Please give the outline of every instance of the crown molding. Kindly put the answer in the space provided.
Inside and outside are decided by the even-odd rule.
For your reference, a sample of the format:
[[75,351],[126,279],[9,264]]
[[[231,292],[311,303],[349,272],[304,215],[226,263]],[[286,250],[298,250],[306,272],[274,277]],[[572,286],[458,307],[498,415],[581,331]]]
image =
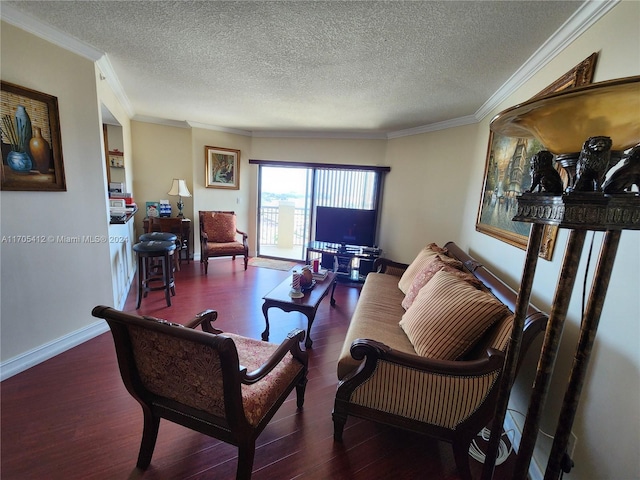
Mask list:
[[467,115],[469,116],[460,117],[449,120],[412,128],[398,131],[390,132],[385,136],[389,139],[415,135],[462,126],[477,123],[477,118],[473,115]]
[[90,45],[79,40],[58,29],[40,21],[29,15],[23,13],[17,10],[10,5],[2,4],[2,20],[58,46],[84,57],[94,62],[100,59],[105,53]]
[[251,137],[253,132],[247,130],[237,129],[226,127],[217,126],[208,124],[190,121],[187,121],[187,123],[190,127],[217,131]]
[[588,0],[520,67],[475,113],[476,120],[480,122],[506,99],[552,60],[577,38],[619,3],[620,0]]
[[97,66],[106,80],[114,94],[121,104],[128,116],[130,118],[134,117],[135,113],[134,109],[112,66],[107,54],[104,54],[100,59],[95,62]]
[[78,40],[59,30],[20,12],[9,5],[2,4],[2,19],[7,22],[52,43],[95,62],[132,120],[184,128],[195,127],[252,137],[297,138],[388,139],[421,134],[480,122],[513,93],[554,58],[585,31],[618,4],[621,0],[587,0],[478,110],[474,114],[445,121],[387,133],[296,131],[252,131],[209,125],[196,122],[171,120],[135,115],[134,110],[106,54],[85,43]]
[[327,131],[277,131],[261,130],[261,131],[252,131],[252,137],[263,138],[267,138],[271,137],[276,138],[315,138],[348,139],[387,139],[387,134],[383,132],[349,132]]
[[9,5],[2,4],[2,20],[60,47],[96,63],[108,83],[129,117],[134,116],[134,110],[105,52],[101,51],[86,43],[79,40],[56,28],[19,11]]
[[131,117],[131,120],[144,123],[148,123],[167,126],[187,129],[191,128],[190,124],[186,121],[175,120],[149,116],[139,115],[136,114]]

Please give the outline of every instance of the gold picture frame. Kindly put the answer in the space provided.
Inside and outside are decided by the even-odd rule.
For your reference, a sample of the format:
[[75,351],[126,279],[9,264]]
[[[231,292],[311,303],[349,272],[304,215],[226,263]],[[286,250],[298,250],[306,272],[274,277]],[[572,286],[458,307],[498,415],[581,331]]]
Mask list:
[[208,188],[214,188],[239,190],[240,150],[216,147],[209,146],[205,146],[205,186]]
[[[530,186],[529,161],[532,155],[545,148],[537,139],[505,137],[490,131],[480,203],[476,223],[476,230],[522,249],[527,249],[530,228],[530,224],[512,221],[517,206],[517,197]],[[591,84],[598,54],[596,52],[537,94],[534,98],[574,87]],[[552,259],[558,228],[554,226],[545,226],[539,256],[547,260]]]
[[0,189],[10,191],[66,191],[57,97],[2,81],[0,85],[1,148],[2,156]]

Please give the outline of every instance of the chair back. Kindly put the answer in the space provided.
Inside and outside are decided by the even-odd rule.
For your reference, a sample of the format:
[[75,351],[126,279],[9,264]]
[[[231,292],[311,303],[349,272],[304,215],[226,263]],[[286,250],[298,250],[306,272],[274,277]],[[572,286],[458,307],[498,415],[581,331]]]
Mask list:
[[217,423],[227,423],[229,416],[237,421],[245,418],[242,409],[238,354],[233,340],[223,335],[214,335],[155,318],[135,316],[106,307],[96,307],[93,312],[94,316],[104,318],[108,323],[113,335],[120,371],[127,390],[141,403],[168,406],[184,412],[182,406],[204,412],[217,418]]
[[235,242],[237,231],[236,214],[232,211],[199,211],[200,230],[208,235],[208,242],[218,243]]

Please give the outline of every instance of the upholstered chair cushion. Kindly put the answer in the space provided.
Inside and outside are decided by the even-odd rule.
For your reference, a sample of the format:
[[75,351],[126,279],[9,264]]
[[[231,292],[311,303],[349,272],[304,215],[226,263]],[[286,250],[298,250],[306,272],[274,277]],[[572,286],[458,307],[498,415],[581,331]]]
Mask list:
[[462,271],[463,266],[461,262],[450,258],[448,261],[443,261],[440,255],[435,255],[418,274],[414,277],[413,281],[402,302],[402,305],[405,310],[411,306],[420,289],[430,280],[437,271],[444,270],[449,271],[465,279],[469,277],[474,280],[478,286],[482,284],[474,276]]
[[507,307],[490,294],[478,289],[449,272],[441,270],[420,290],[414,302],[402,317],[400,324],[419,355],[427,357],[448,360],[457,360],[467,352],[491,325],[509,314]]
[[205,253],[210,256],[220,256],[239,255],[243,255],[245,254],[243,243],[238,242],[212,243],[207,242],[206,252]]
[[[282,360],[266,377],[251,385],[242,385],[242,399],[246,419],[253,426],[258,424],[274,404],[279,396],[283,393],[303,367],[289,352]],[[277,349],[279,345],[255,339],[228,333],[223,334],[233,339],[238,353],[240,365],[251,372],[266,363],[269,358]]]
[[447,252],[445,248],[438,247],[435,243],[431,243],[423,248],[402,275],[398,283],[398,288],[406,295],[416,275],[432,260],[435,255],[439,255],[443,258],[445,257]]
[[235,214],[215,212],[203,216],[204,225],[204,229],[208,237],[208,241],[215,243],[234,242],[236,239],[236,218]]

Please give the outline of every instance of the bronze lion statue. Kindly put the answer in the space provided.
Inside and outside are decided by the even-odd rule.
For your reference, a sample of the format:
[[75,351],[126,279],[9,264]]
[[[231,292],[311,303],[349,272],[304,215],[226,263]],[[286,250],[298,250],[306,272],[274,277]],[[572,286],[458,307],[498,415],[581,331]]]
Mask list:
[[530,158],[530,171],[532,183],[530,189],[525,193],[535,193],[536,188],[541,193],[546,193],[554,195],[560,195],[563,191],[563,183],[560,175],[557,170],[553,167],[553,156],[549,151],[541,150]]
[[587,139],[584,144],[577,160],[576,173],[576,182],[573,191],[588,192],[601,191],[605,176],[610,167],[612,141],[610,137],[602,136],[595,136]]

